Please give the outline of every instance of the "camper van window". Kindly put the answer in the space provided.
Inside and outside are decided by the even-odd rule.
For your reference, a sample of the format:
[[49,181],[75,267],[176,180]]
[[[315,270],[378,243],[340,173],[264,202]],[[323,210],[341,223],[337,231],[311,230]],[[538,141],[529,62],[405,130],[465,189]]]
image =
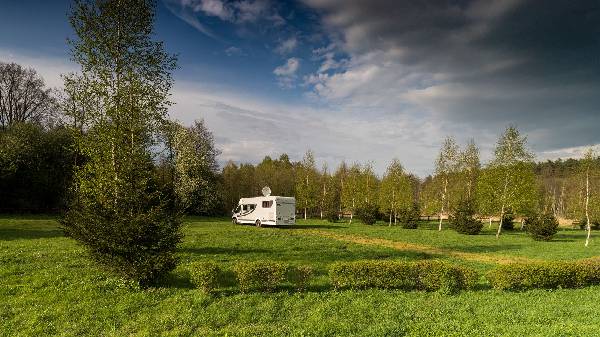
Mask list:
[[249,207],[249,205],[243,205],[242,208],[244,212],[247,211],[248,211]]
[[262,204],[262,208],[270,208],[272,206],[273,202],[274,201],[263,201]]
[[253,210],[257,207],[256,206],[255,204],[250,204],[252,205],[247,205],[249,206],[249,210]]
[[237,205],[234,210],[233,212],[236,213],[240,212],[240,205]]

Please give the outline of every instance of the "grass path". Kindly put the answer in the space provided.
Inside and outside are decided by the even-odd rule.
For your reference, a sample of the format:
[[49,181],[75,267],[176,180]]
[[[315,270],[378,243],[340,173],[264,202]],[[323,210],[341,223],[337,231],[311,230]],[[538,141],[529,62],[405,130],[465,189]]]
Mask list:
[[488,263],[506,264],[516,262],[539,262],[544,260],[522,257],[509,257],[486,253],[473,253],[447,249],[426,245],[385,239],[368,237],[354,234],[344,234],[334,233],[324,230],[310,229],[300,230],[297,234],[305,234],[312,235],[334,239],[340,241],[364,245],[370,245],[390,248],[403,251],[407,251],[423,253],[435,255],[445,255],[469,261]]

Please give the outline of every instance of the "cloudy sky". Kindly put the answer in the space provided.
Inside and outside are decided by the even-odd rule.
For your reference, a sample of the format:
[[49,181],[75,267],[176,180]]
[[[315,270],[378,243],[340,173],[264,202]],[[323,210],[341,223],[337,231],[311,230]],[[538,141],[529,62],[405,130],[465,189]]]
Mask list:
[[[342,160],[349,162],[372,162],[377,172],[382,173],[392,158],[399,158],[407,169],[421,176],[431,173],[439,145],[446,135],[454,136],[462,145],[472,137],[480,147],[483,159],[488,159],[499,133],[509,124],[516,124],[528,137],[530,146],[539,160],[580,156],[582,148],[600,143],[600,7],[599,1],[507,0],[454,1],[304,0],[286,2],[271,0],[158,0],[156,37],[166,42],[168,50],[179,55],[180,68],[175,75],[172,117],[186,124],[202,117],[215,134],[222,161],[257,162],[266,155],[277,156],[284,151],[297,161],[308,148],[313,150],[319,163],[334,167]],[[0,2],[0,61],[15,62],[36,68],[51,86],[61,87],[60,74],[77,69],[69,60],[65,39],[72,34],[66,18],[69,0]]]

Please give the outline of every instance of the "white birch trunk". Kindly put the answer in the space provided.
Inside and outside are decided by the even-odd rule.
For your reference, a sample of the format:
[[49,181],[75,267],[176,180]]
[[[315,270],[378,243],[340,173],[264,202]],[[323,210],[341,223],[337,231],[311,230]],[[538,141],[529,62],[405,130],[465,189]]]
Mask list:
[[589,214],[589,168],[588,166],[586,173],[586,199],[585,203],[586,223],[587,234],[586,238],[585,247],[587,247],[588,246],[591,234],[591,228]]
[[448,182],[447,177],[444,182],[444,190],[442,196],[442,202],[440,214],[439,219],[439,226],[438,231],[441,231],[442,229],[442,222],[445,204],[446,195],[447,191],[447,186]]

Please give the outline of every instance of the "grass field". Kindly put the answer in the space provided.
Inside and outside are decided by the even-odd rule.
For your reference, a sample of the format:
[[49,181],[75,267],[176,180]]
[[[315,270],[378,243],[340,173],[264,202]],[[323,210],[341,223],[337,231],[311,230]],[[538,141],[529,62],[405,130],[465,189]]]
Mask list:
[[[600,287],[571,290],[504,292],[490,290],[483,277],[477,290],[451,295],[436,293],[375,290],[359,291],[333,291],[327,279],[327,266],[336,260],[391,259],[410,260],[440,258],[474,267],[483,273],[496,264],[514,260],[572,260],[600,255],[600,241],[593,242],[589,248],[583,248],[584,231],[563,229],[552,242],[535,242],[520,231],[507,232],[497,241],[494,236],[494,227],[477,236],[462,236],[448,229],[438,233],[434,224],[424,224],[419,230],[405,230],[398,227],[338,224],[331,224],[317,220],[303,221],[293,228],[261,228],[231,225],[227,219],[188,218],[184,227],[185,238],[179,249],[181,264],[161,286],[143,291],[107,274],[86,258],[84,249],[71,239],[65,238],[52,217],[35,216],[23,217],[0,216],[0,336],[33,335],[65,335],[122,336],[126,335],[265,336],[515,336],[596,336],[600,330]],[[203,259],[214,259],[227,266],[243,260],[273,259],[294,265],[309,264],[315,268],[316,275],[307,292],[296,293],[286,286],[271,294],[256,293],[240,294],[232,281],[211,297],[192,287],[186,274],[186,264]]]

